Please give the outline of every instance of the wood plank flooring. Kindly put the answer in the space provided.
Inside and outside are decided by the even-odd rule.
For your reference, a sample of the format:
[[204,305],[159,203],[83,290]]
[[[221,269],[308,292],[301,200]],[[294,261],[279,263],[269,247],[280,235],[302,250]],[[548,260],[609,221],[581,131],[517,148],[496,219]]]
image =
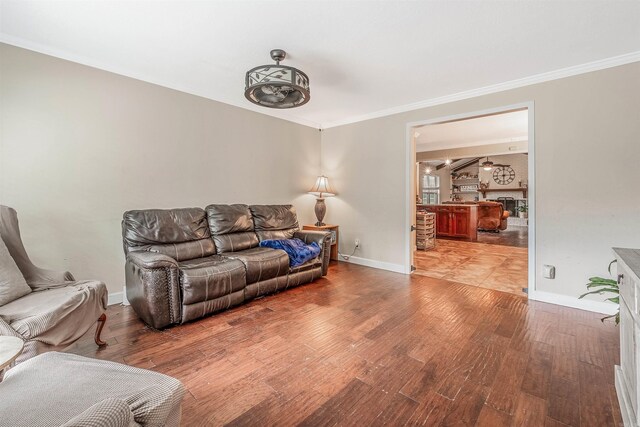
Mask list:
[[613,368],[619,361],[618,329],[614,325],[601,323],[597,314],[535,302],[505,293],[426,276],[409,276],[343,263],[332,265],[328,276],[311,284],[292,289],[198,321],[159,332],[143,326],[130,307],[110,306],[104,336],[110,345],[97,350],[90,333],[70,349],[73,353],[121,362],[165,373],[181,380],[188,390],[183,403],[183,426],[229,425],[234,426],[359,426],[382,425],[403,426],[623,426],[615,395]]

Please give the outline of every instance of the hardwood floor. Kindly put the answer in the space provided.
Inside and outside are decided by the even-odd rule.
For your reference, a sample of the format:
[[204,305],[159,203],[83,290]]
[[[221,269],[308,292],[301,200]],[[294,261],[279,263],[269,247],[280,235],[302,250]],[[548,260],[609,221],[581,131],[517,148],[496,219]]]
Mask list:
[[597,314],[526,300],[506,293],[423,276],[409,276],[343,263],[332,265],[328,277],[198,321],[159,332],[144,327],[130,307],[110,306],[103,336],[110,345],[98,350],[90,333],[70,350],[75,353],[121,362],[165,373],[181,380],[188,390],[183,403],[183,426],[225,425],[330,426],[408,425],[449,426],[622,426],[614,385],[613,366],[619,362],[618,329],[610,323],[602,324]]
[[525,248],[491,245],[483,243],[438,239],[434,249],[423,251],[419,250],[415,252],[414,261],[416,268],[415,274],[454,281],[459,283],[507,292],[523,297],[527,295],[521,290],[528,287],[527,255],[529,251]]

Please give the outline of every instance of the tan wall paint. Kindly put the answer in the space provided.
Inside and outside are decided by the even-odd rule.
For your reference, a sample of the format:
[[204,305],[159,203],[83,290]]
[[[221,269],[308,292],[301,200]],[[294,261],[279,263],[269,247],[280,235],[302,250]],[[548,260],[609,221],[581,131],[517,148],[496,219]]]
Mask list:
[[[490,160],[497,164],[507,164],[514,170],[515,176],[514,180],[510,184],[501,185],[496,183],[493,177],[494,170],[489,171],[485,171],[482,167],[478,167],[479,178],[481,182],[489,182],[489,190],[497,188],[501,189],[514,188],[519,188],[520,181],[524,184],[528,184],[528,156],[523,154],[512,154],[508,155],[489,156]],[[494,193],[488,192],[488,198],[491,199],[502,196],[500,193],[492,192]],[[481,159],[478,164],[482,164],[480,163],[486,159]],[[521,192],[518,198],[522,198]]]
[[302,223],[313,222],[314,196],[305,194],[319,172],[319,132],[314,129],[92,68],[6,45],[0,44],[0,203],[17,208],[27,250],[37,264],[47,268],[68,269],[81,279],[94,278],[106,281],[111,292],[121,292],[124,278],[120,222],[124,211],[129,209],[204,206],[210,203],[295,203]]
[[[536,272],[538,290],[573,296],[584,291],[585,278],[595,274],[606,275],[606,267],[612,256],[610,246],[640,247],[640,112],[640,62],[451,103],[324,130],[322,134],[322,162],[325,173],[333,180],[339,196],[327,201],[327,221],[341,226],[341,251],[350,253],[355,237],[361,239],[361,248],[355,256],[401,266],[404,262],[406,123],[479,111],[531,101],[535,101],[535,129],[537,214],[536,218],[537,258]],[[556,280],[542,279],[541,272],[542,264],[554,264],[557,268]]]

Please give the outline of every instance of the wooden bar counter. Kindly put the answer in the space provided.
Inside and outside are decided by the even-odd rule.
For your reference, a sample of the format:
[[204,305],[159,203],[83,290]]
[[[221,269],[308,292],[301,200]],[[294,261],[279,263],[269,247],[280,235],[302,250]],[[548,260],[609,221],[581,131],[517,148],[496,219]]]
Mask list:
[[477,241],[477,224],[478,220],[477,205],[469,204],[441,204],[437,205],[417,205],[417,210],[425,210],[436,214],[436,238],[451,238],[472,241]]

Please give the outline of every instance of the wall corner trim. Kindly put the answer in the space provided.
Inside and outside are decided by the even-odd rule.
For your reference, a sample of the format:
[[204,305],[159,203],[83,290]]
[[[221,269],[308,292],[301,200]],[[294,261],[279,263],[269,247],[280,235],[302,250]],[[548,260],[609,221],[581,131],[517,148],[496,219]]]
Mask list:
[[609,315],[616,313],[617,307],[615,304],[602,301],[598,301],[582,299],[573,296],[565,295],[542,291],[538,291],[530,290],[528,299],[573,308]]

